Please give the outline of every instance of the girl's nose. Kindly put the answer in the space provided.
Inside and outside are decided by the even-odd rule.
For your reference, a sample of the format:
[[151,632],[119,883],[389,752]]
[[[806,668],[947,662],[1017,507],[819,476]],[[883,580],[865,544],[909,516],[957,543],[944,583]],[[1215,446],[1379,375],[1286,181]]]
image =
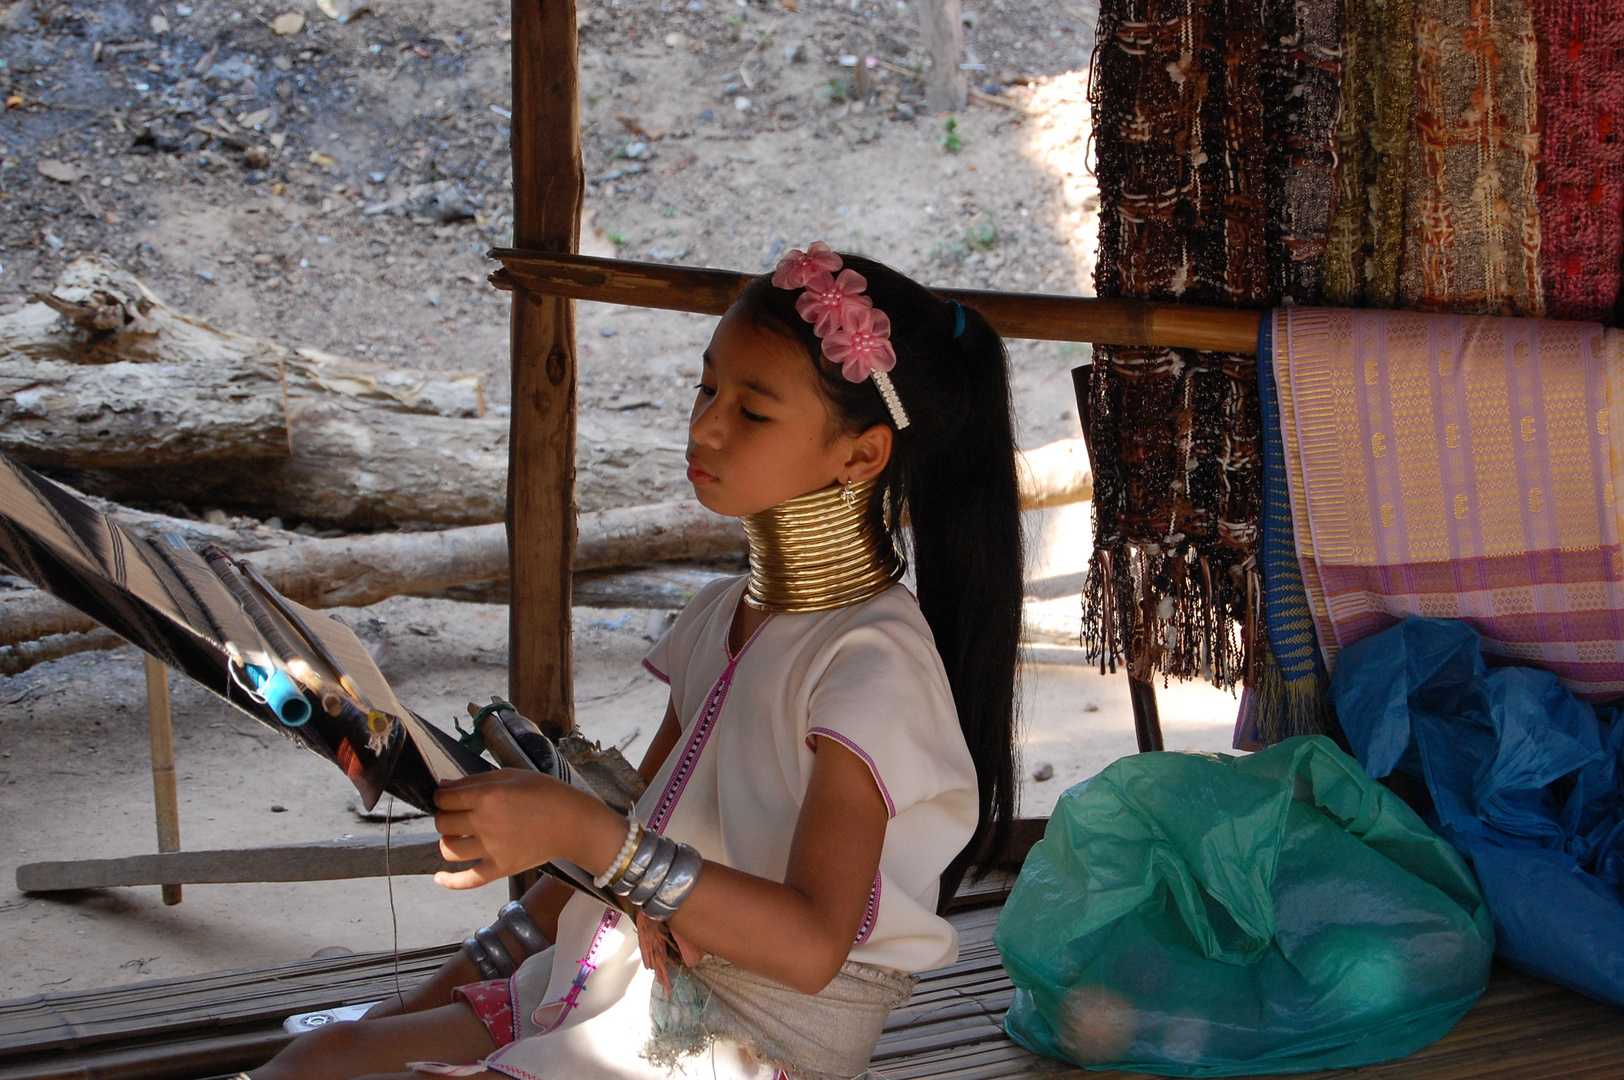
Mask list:
[[701,398],[696,404],[695,411],[690,421],[690,436],[693,441],[712,448],[719,448],[724,437],[723,426],[716,415],[715,398]]

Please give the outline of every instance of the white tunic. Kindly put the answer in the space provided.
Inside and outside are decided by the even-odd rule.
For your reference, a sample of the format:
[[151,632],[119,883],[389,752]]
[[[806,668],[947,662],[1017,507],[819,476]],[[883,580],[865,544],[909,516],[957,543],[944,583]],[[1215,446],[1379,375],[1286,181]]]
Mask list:
[[[644,663],[668,684],[684,735],[637,807],[639,819],[721,863],[775,881],[783,881],[793,834],[815,760],[814,736],[840,741],[868,764],[891,813],[870,906],[849,959],[906,973],[949,964],[957,957],[957,933],[935,913],[939,875],[970,839],[977,820],[976,776],[932,635],[913,596],[900,584],[862,604],[829,612],[772,615],[735,657],[727,648],[730,625],[747,580],[742,577],[714,581],[697,595]],[[523,1080],[664,1077],[638,1055],[648,1035],[651,974],[641,968],[634,928],[588,896],[576,895],[563,910],[556,946],[528,960],[514,977],[515,1020],[523,1037],[485,1059],[487,1069]],[[771,1075],[733,1047],[721,1044],[689,1073],[753,1080]]]

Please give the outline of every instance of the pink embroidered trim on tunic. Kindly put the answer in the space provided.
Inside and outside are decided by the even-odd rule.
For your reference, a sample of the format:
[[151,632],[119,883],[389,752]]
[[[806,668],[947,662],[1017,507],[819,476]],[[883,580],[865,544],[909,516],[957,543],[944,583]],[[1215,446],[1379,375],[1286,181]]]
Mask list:
[[[739,662],[772,619],[770,614],[735,655],[728,651],[724,641],[724,652],[728,657],[728,664],[710,692],[700,719],[695,723],[678,761],[648,822],[648,828],[662,835],[717,721],[731,686],[733,676]],[[596,970],[601,947],[609,932],[619,924],[621,912],[606,908],[586,956],[579,961],[579,970],[562,1002],[549,1002],[539,1006],[536,1012],[560,1004],[564,1006],[551,1024],[537,1034],[546,1035],[558,1030],[576,1007],[592,972]],[[651,672],[663,679],[664,675],[645,660],[645,664]]]
[[854,944],[861,945],[867,941],[875,928],[880,904],[882,888],[881,874],[877,871],[867,908]]
[[662,682],[668,684],[670,683],[670,676],[658,669],[649,659],[645,658],[642,662],[643,667],[651,674]]
[[822,736],[839,743],[858,756],[868,767],[883,797],[890,818],[894,818],[897,813],[895,804],[875,762],[869,754],[849,738],[829,729],[821,727],[812,727],[808,732],[806,739],[809,749],[813,749],[812,740],[814,736]]

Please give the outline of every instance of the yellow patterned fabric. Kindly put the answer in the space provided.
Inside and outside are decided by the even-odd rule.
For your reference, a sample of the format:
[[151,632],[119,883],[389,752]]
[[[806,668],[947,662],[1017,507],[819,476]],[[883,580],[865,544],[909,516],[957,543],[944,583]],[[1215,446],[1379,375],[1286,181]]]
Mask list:
[[1276,313],[1275,372],[1299,556],[1321,646],[1330,666],[1338,649],[1412,614],[1465,620],[1477,628],[1490,659],[1549,668],[1575,693],[1597,701],[1624,695],[1624,559],[1617,499],[1624,427],[1624,345],[1620,332],[1585,323],[1392,312],[1289,308]]

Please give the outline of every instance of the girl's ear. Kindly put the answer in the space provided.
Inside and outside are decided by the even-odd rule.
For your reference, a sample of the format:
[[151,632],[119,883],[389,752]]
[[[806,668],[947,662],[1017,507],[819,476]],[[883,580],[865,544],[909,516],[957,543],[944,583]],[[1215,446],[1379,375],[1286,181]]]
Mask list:
[[887,466],[893,449],[894,431],[889,425],[875,424],[851,439],[845,465],[846,475],[840,479],[857,484],[879,476]]

